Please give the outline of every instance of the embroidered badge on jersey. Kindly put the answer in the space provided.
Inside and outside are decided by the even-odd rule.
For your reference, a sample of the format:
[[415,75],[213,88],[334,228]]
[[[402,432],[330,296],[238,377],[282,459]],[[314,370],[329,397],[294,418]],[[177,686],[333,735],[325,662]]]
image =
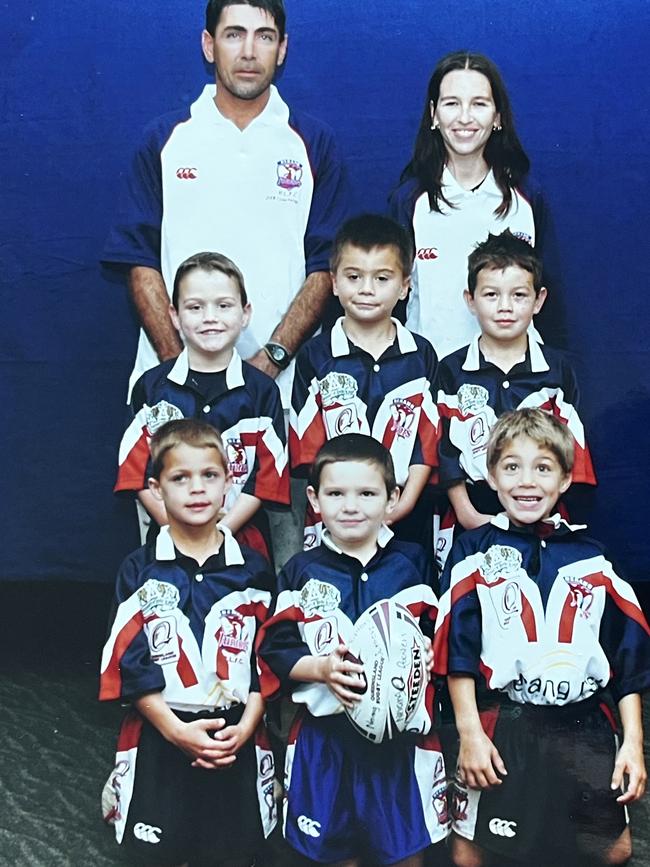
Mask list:
[[391,430],[397,437],[405,439],[411,437],[417,430],[417,425],[416,406],[410,401],[405,399],[395,398],[391,404],[391,412],[393,419]]
[[232,475],[233,484],[238,485],[243,485],[247,478],[249,473],[249,466],[245,447],[241,439],[232,437],[227,439],[226,444],[226,451],[229,469]]
[[180,655],[176,616],[173,612],[177,608],[179,600],[179,593],[177,587],[165,582],[159,582],[154,579],[149,579],[138,592],[138,598],[144,620],[144,630],[148,641],[152,662],[161,665],[175,664],[179,661]]
[[218,678],[225,680],[232,678],[231,665],[248,665],[251,648],[251,639],[244,617],[236,611],[230,609],[220,610],[220,625],[216,633],[216,639],[218,648],[217,655],[217,665],[216,670]]
[[278,160],[276,167],[277,179],[277,185],[282,188],[290,190],[300,187],[302,183],[303,167],[301,163],[296,160],[290,159]]
[[341,600],[340,591],[334,586],[326,582],[322,582],[315,579],[309,579],[301,591],[300,596],[300,606],[307,617],[313,616],[317,614],[327,614],[334,611],[339,608]]
[[184,418],[183,414],[180,409],[164,400],[162,400],[154,405],[146,408],[146,423],[148,431],[152,436],[165,424],[170,421]]
[[326,429],[330,439],[345,433],[360,432],[362,428],[357,406],[357,398],[358,386],[356,380],[350,374],[331,372],[319,382],[319,386]]

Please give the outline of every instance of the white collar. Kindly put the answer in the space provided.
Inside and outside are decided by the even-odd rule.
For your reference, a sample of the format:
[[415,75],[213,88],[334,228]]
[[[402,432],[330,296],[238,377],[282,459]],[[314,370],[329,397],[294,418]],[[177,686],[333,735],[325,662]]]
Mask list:
[[441,180],[442,188],[442,192],[446,200],[452,203],[461,199],[478,195],[491,196],[502,199],[503,195],[496,183],[492,169],[489,170],[485,178],[474,191],[464,189],[459,183],[449,168],[445,165]]
[[[535,373],[543,372],[549,370],[549,366],[546,360],[539,342],[534,336],[529,333],[527,334],[528,344],[528,349],[531,367],[531,371]],[[482,335],[478,334],[473,339],[468,347],[465,359],[462,365],[462,369],[468,371],[475,371],[480,369],[480,355],[479,340]]]
[[[239,546],[228,527],[218,524],[217,525],[224,537],[223,545],[224,547],[224,558],[226,566],[237,565],[243,565],[245,562]],[[168,524],[160,528],[155,545],[155,556],[156,560],[165,561],[172,561],[176,559],[176,554],[174,544]]]
[[[556,531],[562,527],[573,532],[586,529],[587,524],[570,524],[558,513],[554,513],[541,522],[546,523],[551,525]],[[506,512],[502,512],[492,517],[490,523],[500,529],[508,530],[512,526],[516,527],[517,525],[512,524]]]
[[[340,357],[349,355],[350,351],[349,340],[343,328],[344,317],[340,317],[335,323],[331,331],[331,350],[333,357]],[[396,328],[396,335],[399,349],[401,354],[417,351],[417,346],[414,338],[411,332],[406,328],[396,319],[391,316],[391,320]]]
[[[378,532],[377,543],[378,547],[385,548],[389,541],[393,538],[394,534],[392,530],[386,525],[382,524]],[[328,529],[324,527],[321,534],[321,540],[323,544],[331,550],[338,554],[346,554],[334,542]]]
[[[242,366],[242,361],[236,349],[233,348],[233,355],[226,369],[226,383],[228,390],[245,385],[244,380]],[[187,348],[184,348],[168,374],[167,379],[179,385],[185,385],[189,372],[189,357]]]
[[191,108],[192,116],[201,115],[216,124],[227,125],[244,134],[253,127],[259,125],[265,125],[286,124],[289,117],[289,108],[280,95],[275,85],[271,85],[269,99],[265,107],[243,130],[239,130],[234,123],[219,111],[214,100],[216,95],[217,87],[215,83],[206,84],[201,94]]

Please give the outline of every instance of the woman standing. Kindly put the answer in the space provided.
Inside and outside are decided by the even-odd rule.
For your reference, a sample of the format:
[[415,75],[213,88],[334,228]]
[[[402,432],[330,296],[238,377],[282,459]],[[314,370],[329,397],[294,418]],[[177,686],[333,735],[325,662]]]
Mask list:
[[538,248],[543,227],[541,197],[524,186],[530,163],[516,134],[509,98],[497,67],[485,56],[463,51],[449,54],[438,63],[429,82],[426,102],[411,161],[402,172],[400,184],[390,198],[391,213],[398,221],[412,229],[415,239],[416,259],[407,311],[407,326],[432,342],[440,358],[470,342],[477,331],[476,322],[463,301],[463,291],[466,287],[467,258],[476,243],[486,240],[488,233],[499,234],[507,228]]

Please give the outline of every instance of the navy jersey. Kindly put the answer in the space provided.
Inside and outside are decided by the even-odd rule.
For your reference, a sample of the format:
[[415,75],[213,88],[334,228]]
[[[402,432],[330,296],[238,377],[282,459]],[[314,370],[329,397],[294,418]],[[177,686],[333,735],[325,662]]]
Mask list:
[[138,549],[123,561],[117,576],[113,624],[103,651],[101,665],[100,699],[132,700],[148,692],[159,690],[167,704],[176,710],[193,712],[210,711],[246,702],[249,691],[259,691],[254,650],[257,629],[267,616],[273,579],[263,558],[249,549],[241,549],[227,529],[223,528],[224,540],[220,550],[202,565],[176,551],[168,527],[162,527],[154,545]]
[[433,392],[437,369],[436,354],[428,341],[416,334],[412,334],[394,320],[397,331],[394,343],[376,360],[367,352],[348,341],[340,318],[330,332],[319,335],[307,342],[297,356],[290,417],[289,448],[292,470],[305,476],[322,444],[343,433],[363,433],[371,436],[383,444],[391,452],[398,484],[403,485],[407,481],[409,467],[414,464],[436,467],[437,460],[438,415]]
[[478,482],[487,480],[486,454],[489,435],[498,417],[508,411],[528,407],[539,408],[551,412],[568,427],[574,438],[574,457],[573,482],[597,484],[582,422],[579,413],[579,391],[574,372],[564,352],[541,344],[530,337],[525,357],[506,373],[482,355],[478,335],[470,345],[449,355],[440,361],[438,401],[442,432],[439,455],[440,482],[447,487],[461,481]]
[[452,547],[441,581],[441,597],[434,647],[436,673],[469,675],[476,678],[480,687],[503,692],[514,702],[537,705],[562,705],[585,700],[608,686],[616,702],[628,693],[642,692],[650,687],[650,630],[631,587],[617,575],[602,545],[587,536],[583,527],[571,527],[556,515],[533,527],[516,527],[502,513],[484,526],[463,533]]
[[[347,213],[349,193],[346,174],[331,129],[308,115],[292,112],[273,86],[265,109],[243,130],[219,113],[214,102],[215,85],[208,85],[189,109],[161,117],[148,126],[125,179],[118,215],[103,252],[103,262],[116,266],[142,265],[159,270],[171,296],[175,272],[182,261],[201,250],[215,250],[228,256],[241,268],[253,309],[251,321],[237,343],[242,357],[248,358],[265,345],[309,273],[328,270],[331,239]],[[159,360],[142,331],[131,385]],[[280,376],[288,389],[291,376]]]
[[[271,615],[261,630],[258,648],[262,694],[268,699],[290,692],[295,702],[305,704],[312,715],[323,716],[343,712],[343,707],[325,684],[290,681],[289,674],[294,665],[306,655],[325,656],[333,652],[339,644],[348,642],[359,615],[375,602],[390,598],[406,606],[429,635],[436,617],[437,601],[431,586],[429,567],[424,551],[417,545],[393,540],[391,531],[385,526],[380,533],[378,551],[367,564],[338,550],[325,530],[320,546],[293,556],[279,574],[277,591]],[[427,708],[430,724],[432,693],[429,689]]]
[[289,480],[284,420],[279,391],[272,379],[241,359],[235,350],[227,369],[222,373],[200,374],[204,382],[214,382],[217,387],[213,394],[206,394],[201,383],[193,381],[186,350],[176,359],[165,362],[145,372],[134,387],[129,406],[129,424],[123,436],[119,452],[119,469],[115,491],[138,491],[145,488],[150,471],[149,443],[152,435],[167,421],[178,418],[196,418],[213,425],[221,433],[233,482],[226,499],[225,507],[228,511],[242,492],[270,502],[286,504],[290,502]]

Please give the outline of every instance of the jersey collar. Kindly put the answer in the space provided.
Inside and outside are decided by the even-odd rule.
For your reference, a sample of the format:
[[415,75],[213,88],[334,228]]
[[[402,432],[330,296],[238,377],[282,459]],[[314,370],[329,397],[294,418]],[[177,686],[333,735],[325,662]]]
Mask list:
[[[530,368],[531,372],[536,373],[544,372],[550,369],[545,357],[540,343],[530,332],[527,336],[528,340],[528,347],[527,354],[530,364]],[[462,365],[462,369],[468,371],[478,371],[481,367],[481,361],[482,355],[479,345],[480,334],[478,334],[468,346],[465,360]]]
[[[184,386],[186,384],[190,369],[188,352],[187,348],[184,348],[168,374],[167,379],[178,385]],[[242,361],[236,349],[233,349],[233,355],[226,369],[226,385],[229,390],[237,387],[244,386],[244,381],[242,365]]]
[[491,168],[484,180],[475,191],[467,190],[462,187],[446,165],[441,178],[442,188],[442,192],[446,200],[453,204],[462,200],[478,196],[493,197],[500,200],[504,197],[496,182]]
[[[331,350],[333,357],[340,357],[350,355],[350,345],[349,340],[343,328],[344,317],[340,317],[336,322],[332,328],[330,337],[331,345]],[[399,348],[400,354],[404,354],[417,351],[417,346],[414,338],[411,332],[406,328],[396,319],[391,316],[391,320],[394,324],[396,328],[396,334],[397,344]]]
[[[387,525],[383,524],[380,527],[377,539],[378,548],[385,548],[389,541],[393,538],[394,533]],[[338,554],[346,556],[351,556],[346,554],[333,542],[331,535],[328,529],[324,527],[321,534],[321,542],[329,549]]]
[[537,524],[532,525],[528,525],[521,527],[512,523],[504,511],[492,517],[490,523],[500,529],[514,532],[518,532],[523,535],[532,534],[545,538],[551,535],[562,535],[583,530],[587,528],[587,524],[571,524],[561,517],[559,513],[555,513]]
[[[275,85],[271,85],[269,100],[260,114],[256,117],[240,132],[244,134],[254,126],[265,125],[287,124],[289,116],[289,108],[280,95]],[[198,99],[191,107],[192,116],[202,116],[213,123],[238,129],[235,125],[218,110],[214,101],[217,89],[216,84],[207,84]]]
[[[155,556],[157,560],[164,561],[174,561],[176,558],[176,552],[169,525],[161,527],[155,542]],[[217,525],[223,534],[224,538],[224,557],[226,566],[237,565],[244,565],[244,559],[239,546],[236,540],[229,529],[225,526],[219,524]]]

